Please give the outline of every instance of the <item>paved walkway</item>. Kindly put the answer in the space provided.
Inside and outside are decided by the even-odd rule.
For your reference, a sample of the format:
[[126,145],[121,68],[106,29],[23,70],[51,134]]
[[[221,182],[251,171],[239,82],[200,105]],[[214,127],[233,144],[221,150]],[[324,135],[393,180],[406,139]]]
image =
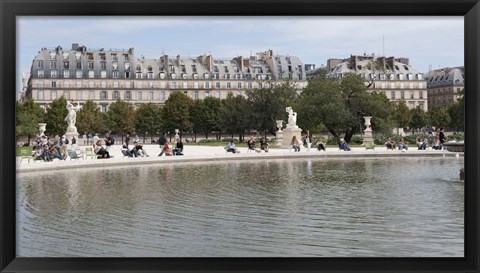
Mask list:
[[[17,172],[24,172],[62,170],[76,168],[82,168],[116,166],[124,166],[173,163],[173,164],[212,161],[239,160],[262,160],[292,158],[333,158],[366,157],[426,157],[454,157],[459,156],[463,157],[463,153],[458,154],[442,150],[423,150],[412,149],[400,151],[387,150],[383,145],[375,148],[375,150],[366,150],[362,147],[355,147],[349,152],[341,151],[332,147],[328,147],[326,151],[318,151],[312,148],[308,153],[304,147],[299,153],[289,149],[271,148],[269,153],[264,153],[248,152],[246,148],[238,148],[242,152],[238,154],[226,153],[222,146],[206,146],[184,145],[184,156],[166,156],[158,157],[160,150],[159,145],[145,144],[144,147],[150,157],[140,157],[134,158],[124,157],[121,152],[121,145],[113,145],[109,153],[115,157],[108,159],[92,159],[90,158],[73,160],[68,158],[64,161],[56,159],[51,162],[21,160],[21,158],[17,156]],[[79,146],[83,151],[85,146]]]

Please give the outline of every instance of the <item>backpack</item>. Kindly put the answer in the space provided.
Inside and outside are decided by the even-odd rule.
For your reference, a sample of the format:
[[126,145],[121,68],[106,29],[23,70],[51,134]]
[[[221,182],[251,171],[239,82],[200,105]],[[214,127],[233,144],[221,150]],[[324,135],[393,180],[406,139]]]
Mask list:
[[115,143],[115,139],[112,135],[111,137],[111,145],[114,145]]

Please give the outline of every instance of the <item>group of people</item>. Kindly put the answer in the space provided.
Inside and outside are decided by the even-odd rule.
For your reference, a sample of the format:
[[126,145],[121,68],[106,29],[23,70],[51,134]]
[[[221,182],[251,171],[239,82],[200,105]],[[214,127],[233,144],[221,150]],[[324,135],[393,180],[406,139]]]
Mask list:
[[167,139],[163,133],[159,138],[158,142],[161,151],[160,152],[158,156],[163,156],[165,153],[165,156],[180,156],[184,155],[183,153],[184,145],[183,147],[183,142],[179,138],[176,142],[175,148],[172,149],[172,147],[170,143]]
[[389,137],[385,143],[387,149],[390,150],[395,150],[397,147],[399,151],[400,150],[404,150],[402,149],[408,150],[408,146],[407,141],[403,138],[397,143],[396,143]]
[[[67,145],[69,142],[66,136],[64,135],[60,138],[58,134],[53,137],[38,137],[36,143],[32,149],[32,156],[35,158],[33,159],[42,160],[46,162],[50,162],[54,160],[52,159],[66,160],[68,156],[67,149]],[[76,145],[76,140],[74,136],[72,139],[72,149],[75,149]]]
[[[313,142],[313,136],[308,129],[304,138],[304,143],[306,144],[307,148],[307,152],[310,152]],[[301,146],[295,134],[292,138],[290,145],[291,144],[292,149],[294,149],[294,152],[300,152],[301,148]],[[326,151],[326,146],[320,138],[316,143],[317,149],[319,151]]]
[[[446,137],[444,132],[444,128],[439,128],[436,134],[432,143],[431,144],[431,148],[434,150],[439,150],[443,149],[443,145],[446,140]],[[403,138],[397,143],[394,141],[389,137],[385,143],[387,149],[395,150],[396,147],[399,150],[404,150],[402,149],[408,150],[408,145],[407,141]],[[429,142],[428,138],[425,134],[417,137],[415,141],[417,146],[418,150],[425,150],[428,148]]]

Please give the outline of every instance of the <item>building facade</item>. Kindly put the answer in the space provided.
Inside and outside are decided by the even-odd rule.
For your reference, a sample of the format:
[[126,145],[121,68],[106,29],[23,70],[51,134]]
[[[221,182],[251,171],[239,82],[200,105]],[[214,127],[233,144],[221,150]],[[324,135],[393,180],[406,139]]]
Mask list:
[[427,83],[423,75],[410,66],[408,58],[383,57],[372,55],[367,55],[359,56],[354,55],[345,59],[329,59],[327,62],[327,77],[331,79],[342,79],[346,73],[352,73],[357,74],[364,78],[369,91],[377,91],[385,93],[386,97],[393,101],[404,100],[410,109],[418,107],[428,112],[428,100]]
[[130,102],[137,106],[143,103],[152,102],[162,106],[168,98],[170,93],[176,91],[181,91],[193,99],[201,99],[211,96],[224,99],[229,93],[236,95],[244,95],[246,90],[267,87],[273,84],[289,81],[295,84],[298,91],[302,90],[307,84],[305,67],[298,57],[292,56],[274,55],[272,49],[262,52],[248,58],[238,57],[227,60],[214,58],[210,55],[203,55],[196,58],[183,58],[179,55],[172,59],[167,55],[162,55],[157,59],[136,58],[133,48],[127,49],[91,49],[83,45],[73,44],[71,49],[65,50],[60,46],[53,49],[42,48],[33,61],[28,79],[24,79],[24,87],[20,100],[33,99],[43,108],[48,107],[52,101],[62,96],[69,100],[82,104],[87,100],[94,100],[105,113],[110,104],[118,99]]
[[460,67],[446,68],[430,71],[426,76],[427,80],[428,96],[428,104],[430,109],[433,107],[448,107],[448,106],[458,102],[458,100],[461,96],[464,91],[464,85],[465,71],[463,66]]

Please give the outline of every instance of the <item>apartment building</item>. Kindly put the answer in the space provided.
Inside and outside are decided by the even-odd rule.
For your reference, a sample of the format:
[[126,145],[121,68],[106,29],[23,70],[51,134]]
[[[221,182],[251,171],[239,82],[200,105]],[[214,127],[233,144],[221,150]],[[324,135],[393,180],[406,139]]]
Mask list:
[[449,67],[436,70],[430,71],[426,75],[428,94],[428,104],[429,108],[438,106],[443,107],[447,107],[457,102],[464,90],[465,74],[465,70],[463,66],[450,68]]

